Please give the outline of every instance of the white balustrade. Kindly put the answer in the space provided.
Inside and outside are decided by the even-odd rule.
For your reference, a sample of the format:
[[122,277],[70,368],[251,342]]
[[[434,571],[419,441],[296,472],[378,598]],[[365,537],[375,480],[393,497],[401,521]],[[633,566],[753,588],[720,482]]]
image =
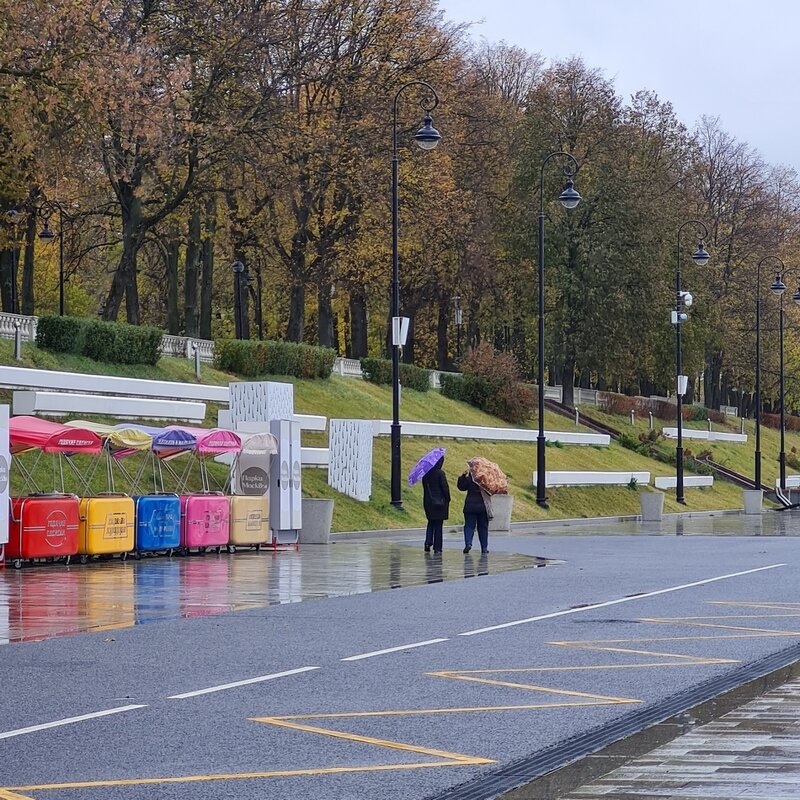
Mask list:
[[18,325],[20,330],[22,341],[35,341],[38,322],[38,317],[6,313],[0,313],[0,338],[15,338],[16,330]]

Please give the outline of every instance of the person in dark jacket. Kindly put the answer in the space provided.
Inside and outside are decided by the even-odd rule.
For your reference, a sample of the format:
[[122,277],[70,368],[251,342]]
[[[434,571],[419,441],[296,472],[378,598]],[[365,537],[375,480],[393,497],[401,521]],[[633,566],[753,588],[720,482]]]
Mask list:
[[481,488],[473,479],[467,470],[457,480],[458,489],[467,492],[464,505],[464,537],[465,545],[462,553],[466,554],[470,552],[476,527],[477,529],[482,553],[488,553],[488,513]]
[[448,484],[443,468],[444,456],[422,478],[423,489],[424,493],[423,502],[425,514],[428,521],[424,546],[425,552],[429,552],[432,546],[434,553],[441,553],[443,544],[443,521],[449,518],[449,505],[451,498]]

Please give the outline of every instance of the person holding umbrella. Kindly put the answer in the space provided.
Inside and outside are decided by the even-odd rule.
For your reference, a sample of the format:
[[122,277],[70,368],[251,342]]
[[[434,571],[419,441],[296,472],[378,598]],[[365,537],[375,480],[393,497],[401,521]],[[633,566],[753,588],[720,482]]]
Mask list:
[[448,482],[442,468],[444,460],[443,455],[431,470],[426,473],[422,479],[424,496],[423,497],[423,505],[427,520],[426,536],[424,546],[425,552],[429,552],[432,546],[434,553],[441,553],[443,545],[443,521],[449,518],[449,504],[451,499]]
[[409,474],[408,485],[413,485],[421,479],[423,484],[423,506],[427,521],[426,536],[424,546],[425,552],[430,552],[432,547],[435,553],[441,553],[443,544],[443,521],[448,519],[449,513],[450,494],[449,487],[445,474],[442,468],[444,459],[445,448],[435,448],[420,459]]
[[457,480],[458,489],[467,493],[464,506],[464,532],[465,546],[462,553],[468,554],[471,550],[474,533],[477,526],[482,555],[488,553],[488,523],[492,516],[491,495],[497,493],[506,493],[508,488],[508,479],[497,464],[483,457],[474,457],[467,462],[469,468]]
[[472,547],[472,543],[476,527],[478,534],[482,554],[488,553],[488,524],[489,518],[486,503],[484,499],[484,492],[481,487],[473,478],[469,470],[459,476],[457,483],[458,489],[467,493],[464,505],[464,545],[463,553],[468,554]]

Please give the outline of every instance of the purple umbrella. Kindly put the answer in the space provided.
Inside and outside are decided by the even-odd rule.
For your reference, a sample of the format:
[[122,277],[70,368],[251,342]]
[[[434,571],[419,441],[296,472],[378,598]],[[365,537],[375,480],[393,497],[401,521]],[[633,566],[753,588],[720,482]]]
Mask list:
[[408,480],[409,486],[413,486],[428,472],[433,468],[436,464],[446,453],[446,448],[440,447],[430,451],[421,458],[412,469],[409,475]]

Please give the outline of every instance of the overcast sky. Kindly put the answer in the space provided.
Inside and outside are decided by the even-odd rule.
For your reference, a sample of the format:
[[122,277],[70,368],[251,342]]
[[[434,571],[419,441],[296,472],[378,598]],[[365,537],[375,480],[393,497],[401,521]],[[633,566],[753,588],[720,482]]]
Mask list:
[[493,42],[504,40],[553,60],[580,54],[588,66],[601,68],[626,101],[637,89],[648,88],[672,103],[679,117],[690,129],[702,114],[719,117],[726,131],[756,148],[769,163],[791,165],[800,172],[800,110],[798,103],[800,20],[799,0],[559,0],[439,0],[446,17],[457,22],[475,22],[471,35]]

